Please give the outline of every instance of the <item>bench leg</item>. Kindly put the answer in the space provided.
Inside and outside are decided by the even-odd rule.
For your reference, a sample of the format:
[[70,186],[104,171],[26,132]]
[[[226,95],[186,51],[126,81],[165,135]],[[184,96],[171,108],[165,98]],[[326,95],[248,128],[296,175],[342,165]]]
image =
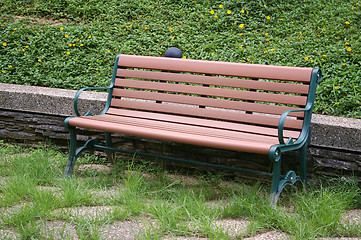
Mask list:
[[68,160],[64,173],[65,176],[70,176],[72,172],[76,159],[76,151],[77,137],[75,128],[69,128],[70,135],[70,139],[69,156]]
[[306,142],[304,146],[300,149],[300,178],[306,188],[307,184],[307,148],[308,142]]
[[279,196],[280,193],[279,188],[280,183],[281,179],[281,159],[273,161],[273,168],[272,177],[271,194],[270,192],[271,200],[271,204],[274,206],[276,206]]
[[[105,150],[105,152],[109,161],[111,165],[114,165],[115,163],[114,161],[115,157],[115,153],[113,151],[109,150]],[[107,132],[105,132],[105,134],[106,146],[110,148],[112,147],[112,138],[111,133]]]

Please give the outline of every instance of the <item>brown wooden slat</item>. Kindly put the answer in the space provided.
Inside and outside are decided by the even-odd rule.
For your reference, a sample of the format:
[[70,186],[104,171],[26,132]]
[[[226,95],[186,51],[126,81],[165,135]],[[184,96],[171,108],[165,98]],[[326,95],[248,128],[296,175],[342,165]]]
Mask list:
[[178,72],[186,72],[201,73],[215,75],[233,76],[255,78],[270,79],[301,82],[310,82],[311,72],[312,74],[312,68],[306,68],[290,67],[267,65],[261,65],[241,63],[237,63],[214,61],[183,59],[159,57],[124,55],[119,55],[118,66],[122,67],[139,68],[153,69]]
[[194,135],[190,134],[181,133],[175,134],[172,132],[161,130],[161,129],[150,131],[146,128],[138,127],[134,126],[130,128],[129,126],[124,124],[110,123],[105,123],[103,122],[81,117],[82,118],[76,118],[70,119],[69,124],[75,126],[109,132],[113,132],[157,139],[171,141],[179,142],[197,145],[201,145],[211,147],[247,152],[251,152],[263,154],[267,154],[271,145],[273,145],[269,143],[265,143],[261,141],[256,142],[247,140],[230,140],[224,141],[224,139],[211,137],[199,136],[195,137]]
[[[284,111],[297,108],[294,108],[283,106],[253,103],[237,101],[228,100],[211,98],[183,95],[168,94],[164,93],[152,92],[141,91],[115,88],[112,93],[116,96],[120,96],[128,98],[132,98],[165,102],[169,102],[181,104],[185,104],[203,106],[208,107],[228,109],[246,111],[262,113],[271,114],[281,115]],[[305,113],[301,112],[293,112],[288,115],[298,117],[303,117]]]
[[[111,106],[119,106],[123,108],[136,109],[146,111],[150,111],[167,113],[194,116],[224,120],[232,121],[255,124],[263,125],[268,126],[278,126],[279,118],[269,116],[257,115],[243,114],[239,112],[226,111],[222,110],[210,109],[197,108],[184,106],[171,104],[158,104],[153,102],[141,101],[135,101],[123,99],[112,99]],[[294,119],[287,119],[285,123],[285,128],[297,129],[301,129],[303,121]]]
[[169,131],[161,129],[155,129],[139,126],[132,126],[120,123],[108,122],[101,120],[96,120],[103,115],[98,116],[88,117],[78,117],[69,119],[69,125],[79,127],[98,130],[101,131],[118,133],[151,138],[197,145],[240,151],[264,154],[268,154],[269,150],[272,145],[277,144],[277,140],[273,143],[259,139],[257,141],[251,140],[246,137],[237,140],[231,139],[226,139],[221,137],[197,135],[187,132],[178,132],[175,134],[174,130]]
[[220,77],[207,76],[188,74],[177,74],[166,72],[146,71],[138,70],[122,69],[118,69],[117,73],[117,77],[131,78],[152,80],[156,80],[177,82],[197,84],[213,85],[220,86],[235,88],[251,89],[268,91],[279,92],[291,93],[306,94],[308,93],[309,85],[286,83],[250,80],[230,78]]
[[[150,112],[138,111],[114,108],[110,108],[107,112],[107,114],[111,115],[128,117],[135,118],[146,119],[155,121],[176,123],[197,126],[207,127],[220,129],[237,131],[262,135],[265,135],[277,137],[278,135],[278,129],[270,127],[263,127],[246,124],[237,123],[196,118],[191,117],[177,116],[166,114]],[[300,131],[284,130],[284,137],[287,138],[291,137],[296,140],[299,137]]]
[[235,99],[256,101],[285,104],[305,106],[308,97],[304,96],[286,95],[270,93],[260,92],[254,92],[238,90],[221,88],[206,87],[200,86],[177,84],[157,82],[143,81],[134,80],[126,79],[116,79],[115,86],[122,87],[142,89],[159,91],[190,94],[203,95]]
[[156,129],[168,131],[174,134],[179,133],[183,133],[195,135],[200,136],[210,137],[221,138],[225,140],[248,140],[256,142],[260,141],[272,144],[278,144],[278,137],[262,135],[260,140],[260,135],[253,133],[247,133],[238,131],[228,130],[216,128],[210,128],[206,126],[197,126],[171,122],[164,122],[138,118],[133,118],[121,116],[117,116],[106,114],[104,115],[88,117],[91,119],[96,119],[100,121],[130,125],[128,126],[132,127],[141,127],[149,129]]

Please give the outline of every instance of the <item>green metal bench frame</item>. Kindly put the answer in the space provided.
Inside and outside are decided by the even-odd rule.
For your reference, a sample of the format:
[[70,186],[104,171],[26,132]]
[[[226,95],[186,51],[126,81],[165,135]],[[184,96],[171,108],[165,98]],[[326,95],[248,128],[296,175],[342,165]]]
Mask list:
[[[118,152],[135,154],[169,160],[171,161],[221,169],[261,175],[272,177],[271,196],[272,201],[275,205],[284,186],[291,185],[300,180],[305,186],[307,182],[307,149],[312,111],[315,98],[317,85],[321,80],[321,72],[319,68],[312,69],[283,67],[235,63],[230,63],[182,59],[177,59],[154,57],[148,57],[124,55],[118,55],[115,62],[112,79],[109,87],[102,88],[96,87],[89,87],[80,89],[75,95],[74,106],[76,117],[70,117],[65,120],[64,124],[66,128],[70,133],[70,145],[68,162],[64,174],[68,176],[71,175],[74,165],[78,157],[86,150],[105,150],[110,158],[114,152]],[[77,148],[77,138],[76,127],[80,127],[98,130],[102,131],[103,127],[93,127],[86,125],[79,124],[75,121],[81,122],[84,119],[94,117],[90,111],[83,116],[79,113],[78,106],[78,99],[82,92],[86,90],[108,90],[108,97],[106,105],[104,109],[98,116],[104,116],[112,106],[114,99],[113,93],[118,80],[121,84],[121,78],[119,81],[119,69],[129,67],[138,71],[138,61],[148,64],[146,68],[151,71],[156,68],[156,72],[167,72],[166,76],[178,76],[183,70],[183,62],[185,68],[191,68],[194,64],[194,69],[205,66],[207,67],[206,73],[201,75],[207,77],[211,71],[213,75],[221,75],[226,71],[231,71],[230,76],[245,77],[251,80],[255,80],[254,78],[267,78],[268,74],[273,75],[270,77],[271,81],[280,75],[282,81],[286,80],[287,76],[281,76],[283,71],[296,74],[310,71],[309,85],[307,93],[307,100],[303,108],[289,108],[281,113],[278,119],[278,126],[275,127],[278,133],[278,144],[271,145],[268,151],[268,157],[273,164],[273,168],[272,172],[264,172],[250,169],[236,168],[226,166],[157,155],[141,152],[136,152],[112,147],[111,131],[104,128],[106,144],[99,144],[95,139],[90,139],[84,146]],[[295,150],[300,150],[300,170],[298,175],[292,170],[283,175],[281,173],[281,157],[282,153]],[[298,112],[303,113],[301,118],[303,122],[299,137],[295,140],[291,137],[284,137],[285,131],[286,121],[290,115],[296,116],[300,116]],[[255,76],[250,73],[246,73],[242,76],[239,75],[242,69],[256,72]],[[188,69],[186,72],[191,74],[204,72],[202,69],[193,71]],[[160,96],[164,96],[164,90],[154,91]],[[167,81],[159,80],[160,86]],[[120,66],[120,62],[125,62],[125,66]],[[210,85],[204,85],[205,88],[209,89]],[[242,89],[239,91],[249,91],[249,89]],[[195,98],[208,97],[202,95]],[[137,112],[143,113],[138,108]],[[223,70],[217,70],[218,66]],[[256,101],[250,101],[253,105]],[[250,94],[257,92],[253,90]],[[154,112],[152,110],[144,112]],[[140,133],[136,136],[142,136]],[[206,144],[204,146],[211,146]]]

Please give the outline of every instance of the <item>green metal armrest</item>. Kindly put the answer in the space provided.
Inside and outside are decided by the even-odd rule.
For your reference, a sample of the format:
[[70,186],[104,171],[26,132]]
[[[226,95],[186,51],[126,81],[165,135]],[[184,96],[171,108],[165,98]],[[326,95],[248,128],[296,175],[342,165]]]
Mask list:
[[[88,90],[112,90],[112,86],[108,86],[110,87],[86,87],[79,90],[78,91],[75,96],[74,103],[74,110],[77,117],[81,116],[78,109],[78,101],[79,97],[83,91]],[[107,105],[106,106],[102,112],[101,114],[105,112],[108,108],[109,104],[109,101],[107,101]],[[83,116],[87,116],[92,115],[92,114],[90,110]]]
[[[290,137],[287,142],[287,143],[284,142],[284,138],[283,134],[284,124],[286,120],[288,115],[292,112],[298,112],[305,111],[303,112],[311,111],[312,107],[312,104],[308,103],[304,109],[298,109],[288,110],[282,113],[282,115],[281,115],[278,127],[278,135],[279,143],[285,145],[298,144],[302,143],[307,136],[308,132],[308,128],[304,126],[309,126],[310,123],[304,123],[301,133],[297,141],[295,142],[292,141],[294,140]],[[304,120],[307,121],[307,119]]]

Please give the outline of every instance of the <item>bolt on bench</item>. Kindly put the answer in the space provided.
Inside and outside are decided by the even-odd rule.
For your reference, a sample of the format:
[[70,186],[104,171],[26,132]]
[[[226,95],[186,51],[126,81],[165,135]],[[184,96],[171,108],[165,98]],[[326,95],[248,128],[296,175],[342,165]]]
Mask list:
[[[273,172],[264,172],[247,169],[236,168],[163,156],[156,157],[174,161],[248,173],[260,174],[272,177],[271,196],[275,204],[284,186],[292,185],[299,180],[306,184],[306,159],[308,138],[312,112],[317,86],[321,79],[320,69],[248,64],[158,57],[127,55],[117,55],[110,86],[106,88],[91,87],[80,89],[75,96],[74,106],[77,117],[69,117],[63,123],[70,133],[70,144],[69,157],[64,175],[70,175],[77,159],[84,150],[105,150],[110,157],[113,152],[135,153],[130,151],[112,147],[111,133],[116,133],[216,148],[268,155],[273,165]],[[99,115],[93,116],[91,111],[81,117],[77,106],[79,95],[85,90],[97,90],[99,89],[109,90],[108,98],[105,109]],[[92,139],[76,150],[76,127],[104,131],[106,142],[103,146]],[[281,153],[299,149],[300,172],[298,176],[293,170],[281,176]],[[136,153],[147,156],[155,156],[148,153]]]

